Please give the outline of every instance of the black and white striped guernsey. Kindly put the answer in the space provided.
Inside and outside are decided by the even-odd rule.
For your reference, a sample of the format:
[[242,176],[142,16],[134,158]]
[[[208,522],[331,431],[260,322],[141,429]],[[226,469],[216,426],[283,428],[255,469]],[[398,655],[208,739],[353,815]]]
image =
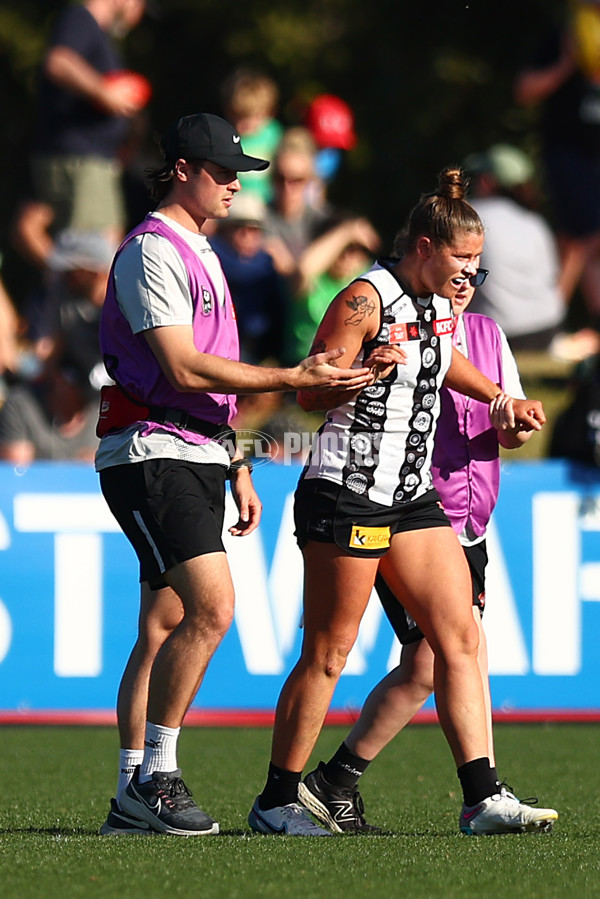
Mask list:
[[326,420],[315,436],[311,453],[302,474],[303,479],[323,478],[341,485],[377,503],[389,506],[414,500],[432,487],[430,470],[436,423],[440,407],[439,390],[451,362],[453,319],[450,301],[435,295],[425,298],[415,298],[408,294],[392,271],[395,261],[381,259],[355,282],[367,281],[375,288],[381,300],[381,327],[376,337],[364,345],[352,367],[360,367],[375,345],[399,344],[407,352],[407,363],[397,365],[389,376],[364,389],[351,401],[328,412]]

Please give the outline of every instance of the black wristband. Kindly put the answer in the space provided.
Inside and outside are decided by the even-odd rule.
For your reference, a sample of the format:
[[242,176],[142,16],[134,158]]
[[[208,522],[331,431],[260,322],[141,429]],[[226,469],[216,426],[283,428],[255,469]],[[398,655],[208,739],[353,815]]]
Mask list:
[[237,472],[242,468],[247,468],[250,473],[253,471],[253,465],[252,461],[248,458],[243,458],[238,460],[233,461],[230,465],[227,474],[227,478],[230,479],[232,474]]

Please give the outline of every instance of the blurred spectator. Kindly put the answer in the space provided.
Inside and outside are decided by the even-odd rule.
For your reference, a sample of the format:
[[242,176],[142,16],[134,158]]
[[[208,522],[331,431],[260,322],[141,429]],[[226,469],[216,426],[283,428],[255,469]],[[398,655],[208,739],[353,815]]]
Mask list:
[[540,129],[547,190],[553,210],[561,257],[560,285],[568,302],[579,285],[592,328],[600,330],[600,2],[596,0],[576,0],[565,5],[564,25],[546,35],[516,79],[515,96],[518,104],[541,106]]
[[567,404],[558,414],[553,424],[548,455],[552,457],[564,458],[600,468],[600,351],[579,362],[575,368],[569,381],[569,398]]
[[315,168],[320,184],[325,188],[335,177],[340,167],[343,152],[351,150],[356,144],[357,140],[354,128],[354,117],[351,109],[345,101],[333,94],[320,94],[311,101],[306,112],[305,123],[317,146]]
[[309,202],[310,185],[316,180],[315,163],[316,147],[308,131],[294,127],[285,132],[272,165],[274,196],[267,209],[265,224],[268,250],[273,256],[277,270],[286,277],[295,277],[302,260],[302,255],[318,233],[327,217],[325,210],[314,208]]
[[230,289],[236,312],[240,341],[241,360],[256,365],[268,357],[276,359],[281,358],[287,294],[281,277],[275,269],[271,255],[264,249],[264,234],[265,204],[256,193],[243,191],[235,196],[227,218],[221,221],[217,231],[209,240],[220,260]]
[[[338,261],[343,268],[355,262],[359,247],[371,254],[377,253],[380,243],[379,237],[366,219],[343,214],[328,203],[316,207],[311,203],[312,187],[317,179],[315,168],[316,144],[306,128],[290,128],[284,134],[273,164],[274,198],[267,208],[265,223],[266,238],[265,247],[273,257],[276,269],[286,280],[289,293],[288,305],[291,315],[288,319],[284,360],[288,363],[294,363],[302,356],[297,356],[298,346],[310,346],[312,338],[307,336],[312,326],[312,315],[309,311],[309,298],[315,292],[310,308],[314,309],[331,300],[336,292],[337,275],[334,268],[333,285],[326,279],[319,281]],[[327,300],[327,291],[330,286],[332,291]],[[350,254],[343,253],[350,246]]]
[[303,278],[292,301],[287,331],[285,361],[294,364],[309,353],[317,327],[334,296],[354,278],[368,269],[380,245],[379,237],[369,222],[363,218],[348,218],[326,228],[323,237],[315,242],[309,254],[314,257],[311,276]]
[[316,206],[311,202],[315,182],[318,178],[315,169],[316,146],[312,137],[306,129],[298,127],[288,129],[283,136],[273,163],[274,198],[268,206],[265,221],[266,247],[273,256],[277,270],[289,279],[293,290],[304,289],[308,282],[326,269],[332,260],[327,244],[331,236],[330,231],[339,228],[344,243],[348,225],[347,220],[326,230],[326,222],[340,216],[340,212],[327,203]]
[[43,271],[53,250],[54,242],[52,232],[55,216],[53,207],[48,203],[29,198],[21,202],[17,209],[11,225],[11,239],[14,247],[26,261],[36,268]]
[[483,221],[486,232],[481,264],[490,273],[484,284],[478,289],[472,302],[472,311],[491,317],[502,327],[513,350],[547,350],[559,330],[565,316],[565,307],[558,284],[559,270],[558,253],[554,236],[548,223],[536,209],[537,199],[533,162],[523,151],[510,145],[498,144],[479,154],[473,154],[465,160],[464,167],[471,177],[471,202]]
[[6,393],[6,381],[5,376],[16,372],[19,364],[19,332],[20,326],[19,317],[1,278],[0,280],[0,406],[4,400]]
[[75,370],[82,383],[87,383],[91,389],[99,390],[104,383],[108,383],[99,345],[99,322],[115,246],[102,235],[94,232],[80,232],[67,229],[60,233],[48,262],[49,280],[44,304],[34,325],[35,335],[34,349],[41,360],[59,360],[61,365]]
[[131,76],[115,78],[116,73],[123,74],[123,65],[112,38],[116,33],[121,37],[139,22],[145,9],[145,0],[84,0],[74,5],[66,6],[56,20],[42,66],[38,103],[38,114],[32,149],[32,173],[35,202],[48,205],[53,211],[52,227],[56,230],[67,228],[103,231],[115,240],[123,233],[125,221],[118,151],[127,131],[128,121],[148,100],[148,90],[142,95],[133,90]]
[[[250,69],[242,68],[232,73],[222,86],[224,116],[235,128],[242,138],[245,152],[253,156],[272,161],[284,131],[283,125],[276,119],[279,96],[279,90],[275,81],[264,73]],[[272,198],[272,185],[270,168],[263,171],[239,173],[238,177],[243,188],[256,194],[266,201]]]
[[95,232],[79,232],[68,229],[59,233],[47,262],[46,292],[30,328],[29,344],[20,348],[0,413],[0,458],[23,466],[37,459],[79,459],[92,462],[98,442],[95,435],[100,387],[108,382],[99,347],[98,328],[114,247],[103,235]]
[[69,460],[76,459],[92,463],[98,441],[95,432],[98,410],[98,400],[95,391],[91,391],[75,370],[58,368],[50,364],[36,381],[16,383],[8,390],[5,401],[0,410],[0,459],[19,465],[27,465],[37,459]]

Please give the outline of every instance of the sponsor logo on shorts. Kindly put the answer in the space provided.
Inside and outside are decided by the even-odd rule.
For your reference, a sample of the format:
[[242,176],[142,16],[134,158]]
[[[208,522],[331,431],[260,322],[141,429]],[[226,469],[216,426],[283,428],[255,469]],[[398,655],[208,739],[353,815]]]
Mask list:
[[349,546],[356,548],[361,548],[367,550],[384,548],[389,547],[391,534],[389,526],[383,527],[365,527],[354,525],[351,531]]

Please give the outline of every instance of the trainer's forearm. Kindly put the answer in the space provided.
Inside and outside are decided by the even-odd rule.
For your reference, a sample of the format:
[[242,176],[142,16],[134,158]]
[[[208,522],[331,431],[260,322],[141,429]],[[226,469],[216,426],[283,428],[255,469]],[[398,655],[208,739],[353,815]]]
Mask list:
[[184,392],[204,392],[247,394],[277,391],[294,391],[297,386],[297,369],[256,366],[208,354],[198,353],[190,363],[172,367],[167,375],[177,390]]
[[525,444],[534,432],[530,430],[523,430],[518,427],[504,431],[497,431],[499,444],[505,449],[510,450],[519,448]]
[[484,403],[488,403],[501,391],[500,387],[488,378],[457,350],[453,349],[452,362],[444,381],[444,386]]

